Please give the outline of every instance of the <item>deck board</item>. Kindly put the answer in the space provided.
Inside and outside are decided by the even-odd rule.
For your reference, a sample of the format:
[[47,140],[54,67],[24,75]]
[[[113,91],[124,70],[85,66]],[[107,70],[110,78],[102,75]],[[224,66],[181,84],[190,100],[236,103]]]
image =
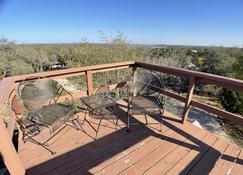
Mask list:
[[[146,174],[149,175],[157,174],[155,173],[165,174],[171,169],[181,160],[188,154],[193,147],[197,146],[189,139],[188,139],[184,141],[191,146],[187,147],[186,147],[179,145],[178,145],[176,149],[165,157],[163,158],[152,167],[148,170],[144,173]],[[205,131],[201,130],[198,130],[191,136],[195,137],[200,140],[204,138],[207,134]]]
[[[134,162],[138,161],[154,150],[158,149],[160,146],[166,143],[165,141],[158,137],[155,137],[153,140],[145,144],[143,144],[143,146],[138,149],[137,149],[129,154],[128,154],[117,161],[104,168],[98,172],[94,173],[97,174],[116,174],[131,166]],[[163,132],[163,135],[168,136],[174,136],[176,133],[170,130],[167,132]]]
[[232,169],[231,174],[237,175],[241,175],[243,171],[243,148],[241,148],[241,151]]
[[241,149],[237,146],[233,144],[230,144],[227,148],[224,153],[220,159],[216,164],[214,167],[214,168],[210,173],[211,175],[224,174],[230,174],[232,168],[235,161],[236,161]]
[[[222,174],[226,173],[235,174],[241,174],[243,167],[243,150],[235,145],[205,130],[199,128],[187,122],[184,125],[177,121],[180,118],[168,112],[165,112],[164,122],[162,132],[159,132],[159,124],[156,124],[156,118],[148,117],[149,125],[142,125],[132,126],[130,134],[126,132],[126,109],[122,107],[114,114],[119,117],[118,129],[116,130],[113,124],[107,121],[103,121],[99,131],[98,138],[96,141],[82,131],[78,131],[70,127],[65,128],[60,136],[53,141],[51,145],[56,154],[52,155],[47,151],[39,146],[28,142],[24,144],[20,141],[19,146],[19,155],[24,165],[27,170],[27,174],[32,174],[36,175],[41,174],[95,174],[99,175],[104,174],[129,174],[133,175],[140,174],[198,174],[207,174],[211,172],[213,174]],[[83,125],[86,132],[92,136],[96,136],[94,132],[87,123]],[[133,120],[140,123],[145,123],[144,116],[136,115]],[[89,118],[93,125],[97,126],[97,120]],[[79,113],[80,119],[83,119],[83,113]]]
[[[154,142],[159,142],[157,137],[155,138],[152,136],[150,136],[137,143],[132,147],[129,148],[123,151],[110,159],[107,160],[103,162],[97,166],[91,169],[90,168],[90,172],[95,174],[99,174],[103,172],[105,168],[115,163],[116,163],[122,159],[127,158],[125,157],[133,153],[139,149],[143,149],[146,147],[143,145],[152,145],[150,146],[151,148],[153,144],[154,146]],[[168,127],[164,127],[162,133],[168,135],[170,130],[169,129]],[[170,134],[173,134],[171,131]],[[121,167],[118,168],[121,169]],[[149,149],[151,149],[150,147]]]
[[206,137],[197,143],[195,143],[199,146],[195,146],[197,147],[191,149],[189,153],[184,157],[168,172],[165,174],[173,175],[178,173],[179,172],[182,174],[187,174],[195,165],[208,150],[212,144],[214,144],[217,138],[215,137],[217,136],[211,135],[209,132]]
[[[179,144],[172,142],[167,142],[161,146],[160,147],[144,157],[139,161],[134,163],[134,164],[120,174],[126,175],[124,174],[142,174],[147,170],[153,166],[155,164],[161,159],[162,159],[175,150],[176,148]],[[180,143],[185,142],[187,139],[187,137],[185,137],[179,133],[176,133],[173,137],[173,139],[177,140]],[[199,128],[194,127],[190,128],[191,127],[185,127],[183,132],[186,131],[186,132],[191,130],[193,132],[197,132],[195,131]]]
[[210,172],[214,167],[214,166],[220,158],[221,157],[223,152],[226,150],[229,145],[230,144],[226,141],[218,138],[216,142],[211,147],[203,156],[200,160],[193,168],[190,172],[189,174],[193,175],[194,174],[209,174]]

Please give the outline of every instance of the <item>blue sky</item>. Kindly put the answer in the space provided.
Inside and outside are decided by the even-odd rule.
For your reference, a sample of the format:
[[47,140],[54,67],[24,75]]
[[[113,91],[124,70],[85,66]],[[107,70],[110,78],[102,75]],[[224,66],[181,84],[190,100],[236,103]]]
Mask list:
[[201,45],[219,45],[230,46],[243,45],[243,0],[0,0],[0,34],[9,39],[21,43],[54,43],[79,42],[82,38],[86,38],[91,42],[101,42],[99,32],[100,30],[109,36],[113,36],[119,31],[124,32],[128,39],[131,43],[140,44],[178,44]]

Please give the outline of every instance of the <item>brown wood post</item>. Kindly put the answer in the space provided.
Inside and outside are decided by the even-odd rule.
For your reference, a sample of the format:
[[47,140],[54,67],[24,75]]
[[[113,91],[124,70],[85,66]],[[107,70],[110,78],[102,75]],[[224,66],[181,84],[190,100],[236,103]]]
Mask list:
[[134,66],[132,68],[132,76],[137,74],[137,71],[138,67]]
[[92,71],[86,71],[86,78],[87,86],[88,96],[92,95],[94,90],[93,85],[93,80]]
[[0,146],[0,154],[7,168],[12,175],[24,175],[25,173],[25,169],[20,159],[19,158],[17,153],[12,142],[12,140],[9,136],[9,134],[1,117],[0,115],[0,139],[1,137]]
[[[136,78],[137,72],[138,67],[134,66],[132,68],[132,76],[133,76],[135,77],[131,80],[136,82],[137,80],[137,76]],[[137,89],[135,88],[136,89],[132,89],[134,90],[132,95],[135,96],[137,95]],[[135,82],[130,82],[133,83]]]
[[194,76],[190,76],[190,79],[188,91],[186,100],[183,114],[182,119],[182,123],[183,123],[187,120],[189,111],[189,109],[191,102],[192,98],[195,85],[195,78]]
[[[120,74],[119,70],[116,70],[116,84],[120,83]],[[120,96],[120,88],[117,88],[116,91],[117,98],[118,97]]]

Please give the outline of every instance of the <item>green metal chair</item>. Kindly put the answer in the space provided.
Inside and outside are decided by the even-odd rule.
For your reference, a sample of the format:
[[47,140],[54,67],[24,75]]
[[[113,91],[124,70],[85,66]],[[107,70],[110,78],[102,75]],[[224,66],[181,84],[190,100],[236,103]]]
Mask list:
[[[83,127],[77,122],[78,116],[74,114],[77,113],[76,112],[72,95],[62,86],[58,82],[54,80],[42,77],[30,77],[20,82],[18,88],[18,96],[15,100],[15,107],[16,105],[16,100],[20,101],[23,107],[24,111],[21,118],[16,116],[17,123],[18,123],[23,134],[22,138],[23,142],[29,141],[41,146],[53,154],[55,153],[50,147],[48,142],[64,129],[68,125],[78,130]],[[45,129],[49,130],[50,135],[47,139],[41,140],[39,135],[43,132],[44,128]]]
[[164,94],[165,90],[164,87],[163,82],[160,77],[157,73],[150,71],[152,72],[145,72],[133,75],[127,85],[128,89],[128,115],[127,128],[128,132],[129,130],[130,125],[135,124],[137,123],[130,123],[130,117],[134,114],[144,114],[145,118],[146,124],[148,124],[147,118],[147,114],[156,115],[159,117],[160,130],[158,131],[162,131],[162,124],[163,120],[162,119],[164,111],[164,107],[165,99]]

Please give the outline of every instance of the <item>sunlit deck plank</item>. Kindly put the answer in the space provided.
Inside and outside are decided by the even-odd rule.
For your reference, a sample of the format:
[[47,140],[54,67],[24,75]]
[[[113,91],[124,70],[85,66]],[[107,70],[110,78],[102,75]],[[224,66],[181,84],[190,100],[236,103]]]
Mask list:
[[210,146],[214,144],[217,139],[217,137],[216,136],[209,133],[208,133],[206,137],[196,143],[197,145],[194,149],[194,146],[185,157],[184,157],[171,168],[166,174],[171,175],[177,174],[179,172],[182,174],[187,174],[190,170],[203,156],[210,148]]
[[233,166],[231,173],[232,174],[237,175],[241,175],[243,171],[243,148],[241,148],[241,151],[234,165]]
[[233,167],[235,161],[236,161],[241,149],[236,145],[234,144],[230,144],[227,148],[223,155],[221,156],[220,160],[218,160],[213,169],[210,173],[211,175],[224,174],[230,174],[231,171]]
[[[158,161],[162,159],[175,150],[177,146],[181,144],[186,143],[185,141],[191,136],[186,134],[188,133],[186,132],[197,132],[198,128],[194,127],[187,126],[187,128],[184,124],[184,126],[182,126],[183,131],[181,131],[186,133],[185,135],[178,132],[171,138],[165,138],[166,142],[166,143],[162,145],[157,149],[148,154],[138,161],[133,164],[121,173],[122,175],[131,174],[142,174],[147,170],[155,165]],[[164,137],[163,135],[162,138]]]
[[193,168],[193,169],[188,173],[192,175],[197,174],[209,174],[210,171],[214,168],[215,164],[220,158],[222,154],[226,150],[229,145],[229,142],[226,141],[221,139],[218,139],[212,146],[203,156],[200,160]]
[[[181,160],[195,147],[198,146],[192,140],[188,139],[184,142],[189,145],[188,146],[178,145],[175,150],[163,158],[159,161],[152,167],[145,172],[145,174],[150,175],[148,174],[152,175],[157,173],[161,174],[165,174],[171,169]],[[199,140],[204,140],[208,133],[201,129],[199,129],[191,136],[198,139],[198,144]]]

